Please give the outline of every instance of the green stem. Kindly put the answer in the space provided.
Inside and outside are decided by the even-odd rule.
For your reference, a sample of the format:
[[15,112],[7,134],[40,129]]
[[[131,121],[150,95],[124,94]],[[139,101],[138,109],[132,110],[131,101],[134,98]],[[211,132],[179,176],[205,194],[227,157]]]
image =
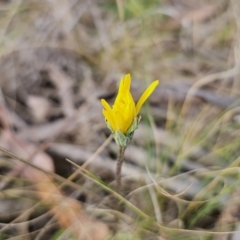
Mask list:
[[119,147],[119,151],[117,159],[116,174],[116,192],[120,194],[121,195],[122,188],[121,183],[121,170],[124,157],[124,153],[126,148],[124,147]]

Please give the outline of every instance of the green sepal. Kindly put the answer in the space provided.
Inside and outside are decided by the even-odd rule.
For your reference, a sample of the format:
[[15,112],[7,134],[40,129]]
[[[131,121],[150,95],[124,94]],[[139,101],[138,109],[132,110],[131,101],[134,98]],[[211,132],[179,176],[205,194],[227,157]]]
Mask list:
[[139,123],[141,119],[141,118],[140,114],[139,116],[135,117],[132,124],[127,131],[126,134],[124,134],[120,131],[117,130],[115,131],[108,122],[106,119],[106,122],[107,126],[110,130],[112,133],[117,144],[121,147],[126,148],[130,142],[133,136],[134,132],[138,127]]
[[139,116],[135,117],[132,124],[127,131],[126,136],[128,136],[130,134],[135,133],[133,132],[137,129],[141,119],[141,118],[140,114]]
[[122,147],[126,148],[131,141],[132,138],[135,131],[138,127],[139,123],[141,119],[141,116],[136,116],[138,117],[135,117],[132,124],[127,131],[125,135],[121,132],[119,131],[115,131],[114,136],[114,138],[117,144],[121,147]]
[[118,131],[115,131],[114,135],[113,135],[116,142],[120,147],[126,148],[130,142],[131,140],[130,138],[126,136],[121,132],[117,130]]

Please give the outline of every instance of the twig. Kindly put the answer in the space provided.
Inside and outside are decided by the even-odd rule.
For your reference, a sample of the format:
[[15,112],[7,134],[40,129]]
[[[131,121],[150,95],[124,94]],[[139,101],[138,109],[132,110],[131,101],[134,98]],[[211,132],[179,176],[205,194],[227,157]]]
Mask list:
[[103,184],[98,180],[94,178],[92,174],[87,170],[78,165],[72,161],[68,159],[65,160],[69,162],[69,163],[76,167],[78,172],[83,175],[85,176],[92,181],[103,188],[105,190],[112,194],[121,201],[132,210],[140,217],[144,219],[150,219],[150,217],[142,211],[141,210],[126,199],[120,195],[120,194],[113,190],[109,187],[107,185]]
[[199,80],[193,84],[189,90],[184,102],[183,107],[182,105],[181,116],[184,118],[186,115],[188,111],[191,101],[191,96],[195,94],[198,90],[204,86],[213,82],[219,80],[232,77],[237,75],[239,71],[238,67],[236,66],[228,70],[211,74],[204,77]]

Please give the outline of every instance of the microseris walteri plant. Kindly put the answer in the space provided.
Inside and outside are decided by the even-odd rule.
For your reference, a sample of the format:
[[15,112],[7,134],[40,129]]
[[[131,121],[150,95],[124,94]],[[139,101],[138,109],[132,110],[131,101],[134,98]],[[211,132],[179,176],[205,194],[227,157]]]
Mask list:
[[150,95],[151,95],[159,83],[160,81],[156,80],[150,84],[140,97],[137,103],[134,102],[133,97],[130,91],[131,83],[131,78],[130,73],[121,78],[118,91],[116,98],[112,107],[103,99],[100,100],[104,108],[103,113],[108,127],[111,131],[116,142],[119,146],[119,152],[117,161],[116,180],[116,185],[118,189],[118,192],[120,192],[121,184],[121,180],[120,176],[123,159],[124,152],[126,148],[130,142],[133,136],[134,132],[138,127],[141,117],[139,114],[141,108]]
[[159,82],[160,81],[156,80],[152,83],[151,82],[150,86],[143,92],[136,105],[133,99],[131,92],[130,93],[131,80],[130,73],[121,78],[120,82],[117,96],[114,103],[112,107],[103,99],[100,100],[104,108],[103,113],[108,127],[111,131],[117,144],[122,148],[126,148],[133,136],[134,132],[137,128],[141,118],[139,112],[142,106],[149,96],[152,94]]

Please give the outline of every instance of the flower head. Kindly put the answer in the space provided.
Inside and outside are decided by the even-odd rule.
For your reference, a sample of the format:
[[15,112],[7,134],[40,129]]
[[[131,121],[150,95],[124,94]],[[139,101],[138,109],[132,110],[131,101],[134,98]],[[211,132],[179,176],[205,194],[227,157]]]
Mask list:
[[137,128],[138,124],[140,120],[140,116],[138,116],[140,110],[142,106],[147,99],[153,92],[156,87],[160,81],[156,80],[143,92],[136,105],[133,99],[132,95],[130,91],[131,80],[130,73],[121,78],[120,82],[117,96],[114,103],[112,107],[103,99],[100,100],[104,108],[103,110],[103,114],[106,120],[108,127],[112,132],[117,143],[121,146],[126,147],[130,141],[132,137],[134,132]]

